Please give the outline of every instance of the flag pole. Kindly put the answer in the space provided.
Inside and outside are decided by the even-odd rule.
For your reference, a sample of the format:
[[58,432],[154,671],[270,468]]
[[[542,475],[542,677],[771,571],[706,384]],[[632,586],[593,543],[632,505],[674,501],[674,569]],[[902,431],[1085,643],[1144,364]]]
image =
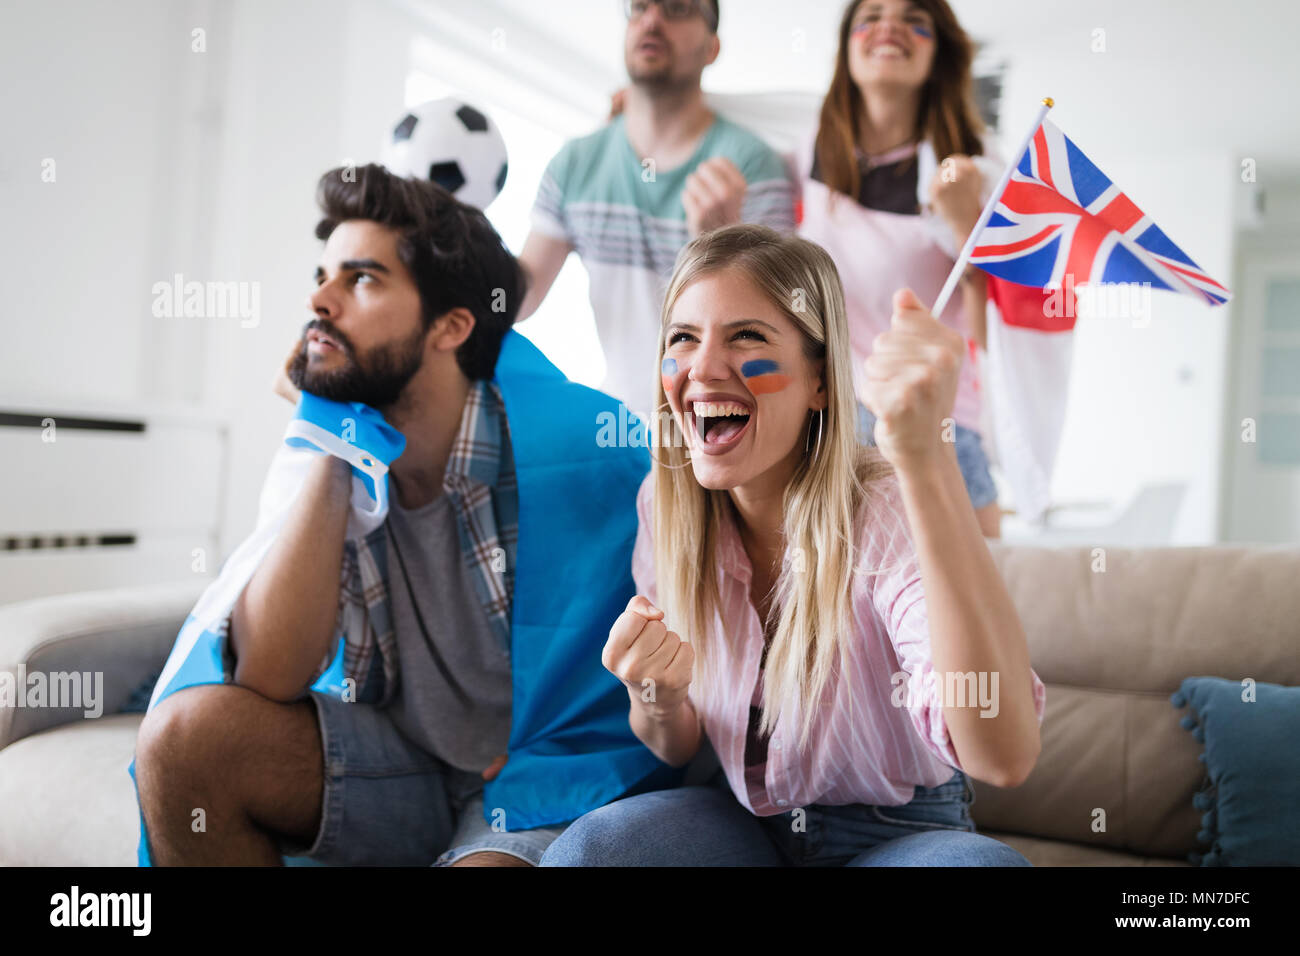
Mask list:
[[981,233],[991,216],[1014,171],[1054,102],[1051,97],[1042,99],[1042,104],[1033,123],[1023,138],[997,184],[962,249],[957,260],[937,298],[931,313],[937,319],[947,305],[964,271]]

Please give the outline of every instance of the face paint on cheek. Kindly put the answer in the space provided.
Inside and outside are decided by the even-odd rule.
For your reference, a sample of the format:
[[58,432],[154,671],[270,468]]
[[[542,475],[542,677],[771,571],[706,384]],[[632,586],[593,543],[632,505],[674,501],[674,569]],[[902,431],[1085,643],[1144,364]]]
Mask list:
[[911,29],[914,34],[919,38],[929,40],[933,38],[933,34],[931,30],[926,27],[919,25],[913,25]]
[[756,359],[743,363],[741,369],[742,376],[746,379],[746,384],[755,395],[775,393],[785,389],[791,382],[791,377],[782,372],[778,363],[767,359]]
[[665,358],[661,364],[661,380],[664,391],[667,395],[671,395],[674,391],[675,383],[679,370],[677,361],[673,358]]

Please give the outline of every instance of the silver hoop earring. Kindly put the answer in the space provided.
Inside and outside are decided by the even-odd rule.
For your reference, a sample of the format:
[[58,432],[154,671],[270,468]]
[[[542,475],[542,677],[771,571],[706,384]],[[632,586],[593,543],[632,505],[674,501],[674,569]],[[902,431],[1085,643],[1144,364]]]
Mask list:
[[[823,424],[824,410],[819,410],[817,414],[817,436],[816,443],[812,450],[811,459],[815,461],[820,449],[822,438],[822,428]],[[810,420],[805,445],[805,454],[808,455],[812,429]]]
[[[654,446],[651,430],[647,426],[647,451],[649,455],[654,462],[662,467],[669,469],[674,469],[687,467],[691,465],[692,460],[689,454],[685,450],[688,446],[685,441],[685,434],[683,431],[683,446],[684,462],[677,464],[670,464],[659,459],[655,455],[652,449]],[[660,409],[670,404],[664,401],[656,410],[656,417]]]

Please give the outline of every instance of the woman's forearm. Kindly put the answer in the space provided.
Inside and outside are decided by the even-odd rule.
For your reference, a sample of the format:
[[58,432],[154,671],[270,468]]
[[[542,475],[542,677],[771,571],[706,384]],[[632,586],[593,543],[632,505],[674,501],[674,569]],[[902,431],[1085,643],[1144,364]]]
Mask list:
[[1019,617],[998,571],[968,499],[952,443],[944,443],[940,458],[922,467],[898,469],[899,481],[921,571],[929,622],[932,662],[938,689],[954,686],[952,675],[973,673],[978,686],[990,689],[993,699],[987,708],[977,699],[957,707],[945,698],[943,712],[952,742],[964,770],[974,777],[998,786],[1016,786],[1027,776],[1037,758],[1040,744],[1027,642]]
[[634,695],[639,692],[630,687],[629,695],[632,699],[629,721],[633,732],[651,752],[663,762],[674,767],[682,767],[689,763],[699,750],[701,735],[700,721],[692,703],[688,697],[672,714],[663,717],[655,716]]

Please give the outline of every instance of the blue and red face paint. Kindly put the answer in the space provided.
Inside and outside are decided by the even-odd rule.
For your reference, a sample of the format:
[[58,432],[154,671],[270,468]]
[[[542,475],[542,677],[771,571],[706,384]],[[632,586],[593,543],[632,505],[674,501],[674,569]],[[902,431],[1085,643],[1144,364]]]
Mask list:
[[[755,359],[744,362],[741,367],[741,373],[751,391],[756,395],[769,394],[781,391],[787,387],[793,378],[783,373],[778,363],[769,359]],[[672,394],[680,368],[675,358],[664,358],[661,364],[661,382],[666,394]]]
[[675,385],[675,380],[679,370],[677,361],[672,358],[665,358],[661,364],[661,380],[665,394],[672,395]]
[[790,384],[792,378],[782,372],[778,363],[768,359],[754,359],[741,364],[741,373],[751,391],[756,395],[768,394],[781,391]]
[[[920,39],[929,40],[933,39],[933,32],[928,28],[919,24],[909,24],[908,27],[913,34]],[[868,23],[861,23],[851,29],[851,36],[856,38],[874,29],[878,24],[874,22]]]

